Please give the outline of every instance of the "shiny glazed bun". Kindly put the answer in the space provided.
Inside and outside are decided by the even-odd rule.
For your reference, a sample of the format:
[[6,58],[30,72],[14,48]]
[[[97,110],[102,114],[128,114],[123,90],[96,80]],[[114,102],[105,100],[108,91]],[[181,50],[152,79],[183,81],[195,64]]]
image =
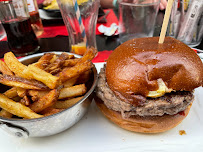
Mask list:
[[183,43],[171,37],[166,37],[163,44],[158,44],[159,37],[151,37],[149,38],[139,38],[130,40],[117,47],[108,59],[106,65],[100,72],[97,87],[95,101],[98,107],[107,118],[119,126],[127,130],[145,133],[154,133],[163,132],[175,127],[188,115],[191,106],[194,100],[194,94],[193,96],[194,89],[203,85],[203,63],[196,53],[189,47]]
[[203,80],[203,66],[202,62],[195,52],[189,47],[183,43],[175,39],[170,37],[166,37],[163,44],[158,44],[159,37],[154,37],[150,38],[143,38],[133,39],[126,42],[117,47],[107,60],[106,71],[106,76],[107,82],[111,90],[122,100],[130,103],[136,105],[144,101],[143,97],[146,97],[149,92],[158,89],[157,79],[161,78],[163,80],[167,87],[176,91],[191,91],[195,88],[202,86]]

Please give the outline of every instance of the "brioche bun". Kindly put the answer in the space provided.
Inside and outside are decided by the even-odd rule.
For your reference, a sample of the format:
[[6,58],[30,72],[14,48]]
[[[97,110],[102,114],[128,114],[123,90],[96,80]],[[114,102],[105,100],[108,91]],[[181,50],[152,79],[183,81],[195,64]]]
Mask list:
[[[191,91],[200,86],[202,86],[203,80],[203,65],[201,60],[195,52],[189,47],[183,43],[171,37],[166,37],[163,44],[158,44],[159,37],[152,37],[148,38],[139,38],[130,40],[124,43],[117,47],[114,51],[109,57],[107,61],[106,68],[106,76],[107,82],[111,90],[124,101],[129,102],[132,104],[136,105],[140,102],[144,102],[142,96],[146,96],[150,90],[155,90],[158,88],[157,79],[161,78],[167,86],[167,87],[177,91]],[[134,96],[136,95],[142,95],[140,96]]]
[[[159,115],[150,115],[144,116],[133,114],[126,118],[121,114],[121,110],[114,111],[113,109],[119,109],[121,101],[122,102],[126,103],[135,109],[144,105],[147,104],[148,93],[151,91],[155,91],[159,88],[158,79],[162,79],[166,86],[175,92],[191,92],[192,95],[194,89],[203,85],[203,65],[201,60],[195,52],[189,47],[183,43],[171,37],[166,37],[163,44],[158,44],[158,37],[153,37],[149,38],[139,38],[130,40],[117,47],[107,60],[105,71],[105,85],[98,85],[97,87],[101,87],[107,86],[113,92],[113,96],[116,96],[116,107],[112,104],[113,100],[108,100],[112,102],[105,105],[106,101],[112,95],[108,95],[108,98],[102,99],[106,95],[99,95],[104,92],[97,93],[97,97],[95,99],[96,104],[105,116],[119,126],[127,130],[145,133],[157,133],[166,131],[178,125],[188,114],[193,101],[192,99],[184,108],[184,110],[171,115],[167,114]],[[129,113],[129,109],[125,111]],[[161,96],[165,98],[164,95]]]
[[166,115],[166,114],[162,116],[150,116],[146,117],[136,116],[132,116],[128,118],[122,118],[122,117],[121,113],[107,108],[101,99],[96,97],[95,100],[96,104],[99,108],[103,114],[105,116],[111,121],[120,127],[127,130],[135,132],[146,133],[157,133],[164,132],[171,129],[175,127],[182,122],[182,121],[188,114],[190,110],[191,106],[191,105],[186,108],[188,109],[186,109],[180,113],[175,115]]

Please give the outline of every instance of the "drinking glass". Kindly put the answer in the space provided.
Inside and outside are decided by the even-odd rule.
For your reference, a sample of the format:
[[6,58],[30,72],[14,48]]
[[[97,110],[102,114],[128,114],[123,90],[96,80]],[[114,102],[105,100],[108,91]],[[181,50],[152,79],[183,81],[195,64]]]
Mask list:
[[82,22],[84,26],[87,40],[87,44],[85,43],[84,38],[84,37],[80,28],[81,24],[79,24],[79,21],[76,15],[76,13],[74,3],[75,0],[57,0],[63,19],[64,22],[68,31],[69,37],[70,50],[75,53],[82,55],[83,55],[86,49],[86,44],[88,47],[92,47],[97,48],[96,43],[96,37],[95,33],[96,29],[96,25],[98,14],[98,9],[100,4],[100,0],[77,0],[78,5],[80,14],[81,14]]
[[201,0],[190,0],[186,1],[180,0],[175,0],[173,4],[172,10],[169,23],[169,36],[173,37],[183,42],[191,47],[194,47],[200,44],[203,36],[203,1]]
[[152,37],[154,32],[154,27],[159,7],[160,1],[161,0],[118,0],[119,12],[119,39],[121,43],[122,43],[130,39],[144,37]]

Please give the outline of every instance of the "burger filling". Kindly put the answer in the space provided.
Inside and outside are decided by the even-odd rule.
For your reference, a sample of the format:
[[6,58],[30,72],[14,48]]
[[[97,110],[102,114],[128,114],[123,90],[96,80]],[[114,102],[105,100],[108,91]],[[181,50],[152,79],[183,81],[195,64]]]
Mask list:
[[191,103],[194,99],[193,92],[185,91],[179,91],[175,92],[167,93],[163,96],[156,98],[152,98],[146,97],[146,101],[143,105],[137,106],[136,107],[129,103],[121,101],[113,92],[109,87],[106,81],[105,68],[102,68],[99,75],[99,78],[97,86],[97,96],[103,100],[105,105],[110,109],[120,112],[124,118],[129,117],[132,115],[147,116],[161,116],[165,114],[173,115],[185,110]]

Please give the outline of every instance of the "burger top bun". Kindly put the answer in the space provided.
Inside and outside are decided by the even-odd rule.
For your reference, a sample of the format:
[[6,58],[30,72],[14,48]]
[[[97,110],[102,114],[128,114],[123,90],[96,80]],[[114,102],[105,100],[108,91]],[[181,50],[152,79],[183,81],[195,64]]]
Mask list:
[[203,82],[203,63],[195,52],[189,47],[183,43],[175,39],[170,37],[166,37],[163,44],[158,44],[159,37],[152,37],[150,38],[139,38],[130,40],[124,43],[117,47],[107,60],[106,70],[106,74],[107,82],[109,86],[118,97],[123,101],[125,101],[135,105],[142,103],[149,92],[149,91],[153,91],[158,89],[157,79],[162,79],[167,87],[176,91],[191,91],[195,88],[202,86]]

